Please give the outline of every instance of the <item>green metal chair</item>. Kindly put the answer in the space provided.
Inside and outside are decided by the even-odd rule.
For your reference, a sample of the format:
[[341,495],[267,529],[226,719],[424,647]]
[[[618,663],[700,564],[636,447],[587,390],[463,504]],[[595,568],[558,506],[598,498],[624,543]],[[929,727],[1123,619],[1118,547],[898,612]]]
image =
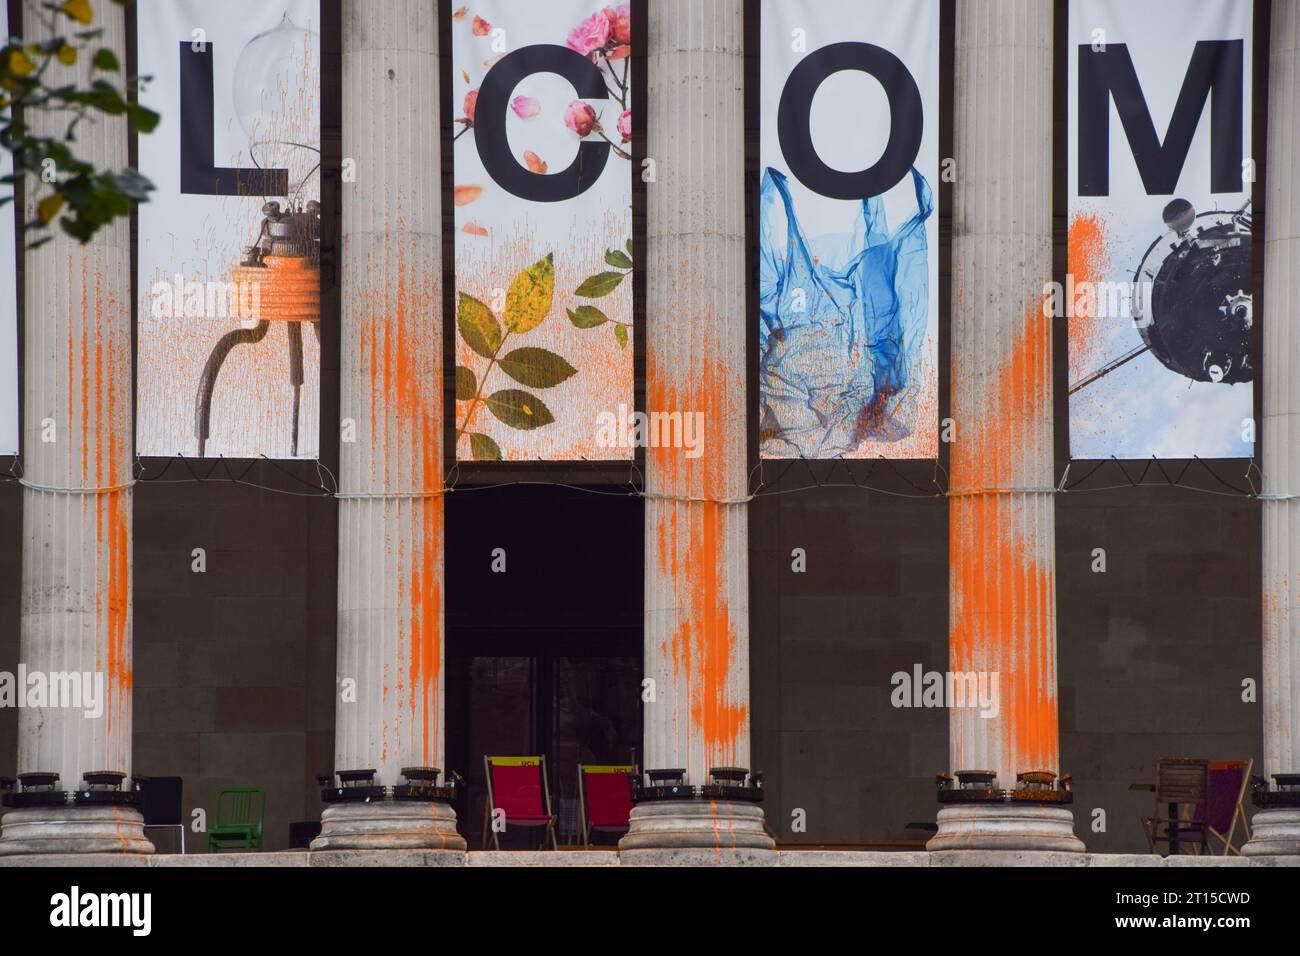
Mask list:
[[227,849],[262,849],[265,806],[265,792],[259,788],[231,788],[220,791],[217,802],[217,819],[215,825],[208,828],[208,852]]

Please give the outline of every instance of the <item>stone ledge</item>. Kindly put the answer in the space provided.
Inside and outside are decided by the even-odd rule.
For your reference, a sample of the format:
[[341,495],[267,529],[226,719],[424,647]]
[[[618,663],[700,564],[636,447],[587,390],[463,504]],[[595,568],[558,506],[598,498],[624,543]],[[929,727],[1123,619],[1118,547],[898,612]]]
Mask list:
[[[241,867],[411,867],[444,866],[499,867],[607,867],[625,865],[614,850],[510,851],[360,850],[274,852],[167,854],[142,855],[120,854],[49,854],[0,857],[0,869],[11,867],[146,867],[150,868]],[[1051,852],[983,850],[929,852],[803,849],[776,851],[776,865],[787,867],[1025,867],[1086,867],[1095,868],[1300,867],[1300,856],[1245,857],[1201,856],[1163,857],[1145,854],[1072,854]],[[700,859],[686,861],[686,865],[710,865],[717,855],[702,854]],[[641,855],[637,865],[655,865],[649,851],[630,851]]]
[[498,867],[503,866],[548,867],[560,866],[597,867],[619,866],[619,853],[613,850],[566,850],[556,851],[540,850],[536,851],[472,851],[466,854],[466,865],[473,867]]

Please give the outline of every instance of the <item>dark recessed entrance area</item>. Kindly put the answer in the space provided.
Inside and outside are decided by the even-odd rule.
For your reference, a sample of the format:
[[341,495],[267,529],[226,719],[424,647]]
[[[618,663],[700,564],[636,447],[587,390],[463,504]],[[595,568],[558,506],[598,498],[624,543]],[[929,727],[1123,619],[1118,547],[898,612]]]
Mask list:
[[[466,776],[468,791],[457,811],[461,830],[473,848],[480,847],[487,794],[483,756],[544,755],[560,843],[577,843],[577,764],[632,764],[640,760],[643,588],[643,502],[616,487],[571,488],[516,485],[496,488],[464,488],[446,497],[447,764]],[[536,845],[541,832],[517,831],[500,835],[503,850]]]

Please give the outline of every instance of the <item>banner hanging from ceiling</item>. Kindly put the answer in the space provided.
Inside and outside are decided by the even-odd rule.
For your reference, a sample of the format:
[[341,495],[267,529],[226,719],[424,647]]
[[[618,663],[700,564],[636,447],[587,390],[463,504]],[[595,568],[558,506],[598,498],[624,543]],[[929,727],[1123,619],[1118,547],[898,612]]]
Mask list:
[[[19,405],[18,385],[16,244],[15,233],[17,212],[11,185],[0,183],[0,199],[9,199],[0,208],[0,456],[15,455],[19,452]],[[6,5],[0,2],[0,46],[10,36]],[[12,159],[8,151],[0,148],[0,179],[13,173]],[[0,112],[0,126],[8,123],[8,114]]]
[[934,197],[939,171],[939,67],[940,21],[938,0],[766,0],[761,4],[759,363],[760,443],[763,458],[932,458],[938,455],[938,231]]
[[1252,381],[1259,356],[1253,354],[1252,219],[1252,3],[1248,0],[1071,0],[1068,39],[1068,271],[1066,284],[1048,297],[1055,314],[1068,309],[1070,452],[1073,458],[1250,458],[1255,434]]
[[631,6],[587,0],[478,0],[452,11],[456,317],[455,420],[456,452],[459,460],[627,460],[633,455],[633,261],[631,201]]
[[318,0],[236,0],[218,5],[197,0],[152,4],[138,19],[139,74],[152,77],[140,99],[163,117],[155,133],[139,136],[139,167],[158,189],[139,209],[137,447],[144,456],[316,458],[319,446],[320,284],[320,16]]

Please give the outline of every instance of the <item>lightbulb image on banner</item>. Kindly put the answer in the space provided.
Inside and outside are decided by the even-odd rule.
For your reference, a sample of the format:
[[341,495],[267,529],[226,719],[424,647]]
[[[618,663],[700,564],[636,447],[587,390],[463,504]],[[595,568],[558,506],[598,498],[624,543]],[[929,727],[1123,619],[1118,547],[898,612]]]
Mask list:
[[631,188],[631,5],[577,0],[479,0],[452,11],[456,322],[455,415],[456,457],[460,460],[628,460],[634,450],[609,423],[623,420],[633,409],[633,264],[639,252],[632,243]]
[[1050,298],[1054,314],[1068,316],[1070,455],[1079,459],[1225,458],[1254,456],[1255,315],[1251,274],[1253,233],[1251,137],[1252,7],[1250,0],[1150,0],[1141,4],[1109,0],[1073,0],[1069,25],[1069,215],[1067,283]]
[[937,0],[901,4],[873,0],[767,0],[761,6],[761,96],[759,242],[759,434],[763,458],[934,458],[937,454],[938,234],[934,197],[938,174],[938,88],[939,10]]
[[140,74],[153,77],[140,99],[164,117],[154,134],[140,137],[140,170],[159,187],[151,202],[140,206],[137,446],[141,456],[316,458],[319,447],[320,287],[320,17],[318,0],[287,0],[270,4],[241,0],[216,7],[193,0],[178,0],[138,18]]

